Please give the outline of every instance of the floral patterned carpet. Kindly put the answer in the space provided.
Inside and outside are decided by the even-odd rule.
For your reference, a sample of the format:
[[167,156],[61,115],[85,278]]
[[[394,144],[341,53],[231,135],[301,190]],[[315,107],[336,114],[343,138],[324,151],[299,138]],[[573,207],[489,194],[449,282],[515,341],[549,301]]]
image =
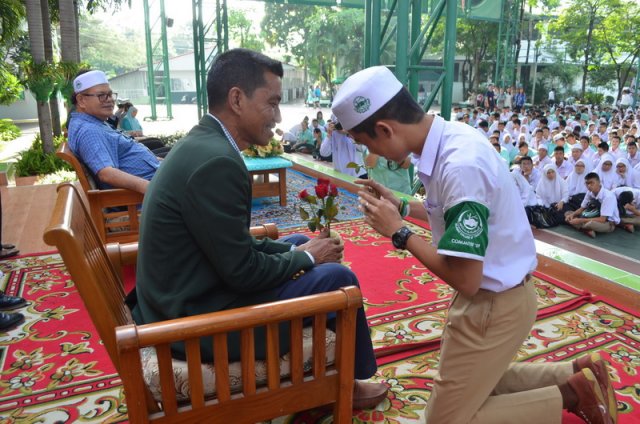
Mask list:
[[[27,321],[16,329],[0,335],[0,423],[106,423],[126,421],[126,406],[119,379],[59,256],[55,254],[42,254],[1,261],[0,268],[6,275],[0,284],[9,294],[22,295],[30,301],[29,306],[22,310]],[[360,220],[340,222],[335,227],[345,241],[345,263],[358,275],[364,296],[379,366],[375,379],[391,386],[389,397],[374,410],[354,411],[354,423],[424,423],[424,411],[438,363],[439,341],[451,292],[450,288],[406,252],[393,249],[388,239],[379,236]],[[620,424],[640,422],[640,319],[638,314],[538,273],[535,278],[539,307],[538,321],[517,356],[520,361],[567,361],[593,350],[598,350],[610,365],[610,374],[617,393]],[[330,409],[321,408],[277,419],[273,423],[331,423]],[[428,230],[409,224],[418,232],[429,238]],[[568,414],[564,419],[565,423],[581,422]]]
[[[306,189],[313,194],[313,188],[316,184],[318,180],[288,168],[287,173],[287,206],[280,208],[279,197],[266,197],[254,199],[252,203],[252,225],[258,225],[266,223],[274,223],[281,229],[300,227],[305,227],[305,222],[300,218],[299,209],[300,201],[298,197],[299,193],[304,189]],[[338,189],[339,194],[336,199],[339,206],[339,212],[336,218],[339,221],[346,221],[362,217],[362,213],[358,209],[357,196],[343,189]]]

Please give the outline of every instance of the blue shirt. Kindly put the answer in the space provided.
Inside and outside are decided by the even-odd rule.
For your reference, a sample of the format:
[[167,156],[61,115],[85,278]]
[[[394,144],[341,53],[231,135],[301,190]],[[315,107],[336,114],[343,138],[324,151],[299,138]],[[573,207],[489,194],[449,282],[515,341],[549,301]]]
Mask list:
[[[72,112],[68,136],[70,149],[88,168],[93,175],[97,176],[98,172],[107,167],[115,168],[132,175],[149,180],[153,177],[160,164],[159,160],[155,156],[147,147],[113,129],[104,122],[91,115],[79,112]],[[101,189],[113,188],[109,185],[102,183],[96,178],[98,184]]]

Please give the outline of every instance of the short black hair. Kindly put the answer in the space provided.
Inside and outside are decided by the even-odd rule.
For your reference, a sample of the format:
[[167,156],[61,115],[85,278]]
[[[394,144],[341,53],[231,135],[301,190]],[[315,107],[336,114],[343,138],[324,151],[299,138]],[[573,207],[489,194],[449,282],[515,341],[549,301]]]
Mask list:
[[606,152],[607,151],[609,151],[609,146],[606,142],[602,142],[596,147],[600,148]]
[[627,143],[627,147],[632,146],[637,147],[637,143],[634,141],[630,141],[632,142]]
[[207,76],[207,90],[209,110],[214,110],[226,102],[229,91],[234,87],[240,88],[247,96],[251,97],[256,89],[262,87],[266,84],[264,73],[269,71],[282,79],[283,71],[282,63],[267,56],[251,50],[238,48],[229,50],[219,55],[212,64]]
[[351,129],[355,133],[365,133],[372,138],[376,138],[375,128],[375,124],[381,120],[394,120],[403,124],[414,124],[419,122],[424,118],[425,114],[421,107],[413,98],[406,88],[402,87],[399,92],[384,105],[369,117]]
[[554,152],[563,152],[564,155],[564,148],[561,146],[557,146],[554,148]]
[[592,179],[596,180],[596,181],[600,182],[600,178],[598,174],[595,172],[589,172],[585,177],[585,181]]
[[532,163],[533,163],[533,161],[531,157],[527,155],[520,157],[520,163],[522,163],[524,161],[528,161]]
[[527,147],[529,146],[527,142],[526,141],[522,141],[518,144],[518,148]]
[[489,126],[487,121],[482,120],[482,121],[479,122],[478,126],[484,128],[488,128]]

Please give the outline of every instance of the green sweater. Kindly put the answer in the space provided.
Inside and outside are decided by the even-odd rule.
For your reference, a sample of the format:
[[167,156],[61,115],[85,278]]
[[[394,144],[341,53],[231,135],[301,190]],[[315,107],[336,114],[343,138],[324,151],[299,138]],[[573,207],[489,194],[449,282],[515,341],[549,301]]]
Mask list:
[[[311,268],[314,264],[303,251],[291,251],[291,244],[267,240],[257,241],[249,233],[252,194],[249,174],[242,158],[225,137],[219,124],[207,114],[189,133],[186,137],[175,145],[154,176],[145,195],[141,219],[137,276],[137,291],[138,303],[132,312],[136,323],[149,323],[277,300],[277,288],[301,270]],[[203,361],[212,362],[212,344],[210,339],[201,341]],[[232,360],[239,357],[238,341],[231,339],[230,344]],[[256,337],[257,357],[263,357],[264,340]],[[184,347],[177,345],[172,347],[176,357],[184,357]],[[288,342],[285,336],[282,347]]]

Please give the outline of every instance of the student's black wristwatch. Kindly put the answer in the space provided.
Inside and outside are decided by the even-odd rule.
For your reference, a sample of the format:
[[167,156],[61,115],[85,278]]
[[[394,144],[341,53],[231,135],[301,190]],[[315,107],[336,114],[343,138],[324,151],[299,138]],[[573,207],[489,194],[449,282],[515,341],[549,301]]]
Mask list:
[[403,226],[393,234],[391,238],[393,246],[398,249],[406,249],[406,245],[408,240],[410,236],[414,234],[407,226]]

